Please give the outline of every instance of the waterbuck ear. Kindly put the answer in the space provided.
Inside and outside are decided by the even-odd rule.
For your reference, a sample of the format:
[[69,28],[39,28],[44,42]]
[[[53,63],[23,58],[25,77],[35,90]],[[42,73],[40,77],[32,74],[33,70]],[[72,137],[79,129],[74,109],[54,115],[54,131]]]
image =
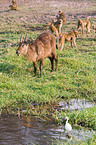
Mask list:
[[21,34],[20,42],[24,41],[23,40],[22,36]]
[[27,33],[24,40],[24,42],[27,42]]

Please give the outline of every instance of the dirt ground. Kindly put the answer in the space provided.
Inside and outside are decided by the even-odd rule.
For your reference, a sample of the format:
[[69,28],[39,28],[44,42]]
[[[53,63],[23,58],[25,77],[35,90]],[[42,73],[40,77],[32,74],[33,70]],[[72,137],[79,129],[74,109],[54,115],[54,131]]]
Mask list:
[[[43,23],[45,24],[51,21],[51,19],[55,18],[57,14],[60,9],[66,14],[67,20],[67,21],[80,18],[86,18],[87,16],[91,16],[96,18],[96,1],[94,0],[35,0],[37,1],[31,0],[16,0],[18,5],[18,11],[13,12],[13,14],[17,13],[19,16],[19,17],[21,20],[21,22],[23,18],[20,17],[26,16],[26,18],[24,18],[26,22],[28,21],[38,23]],[[0,16],[4,16],[9,15],[7,14],[12,12],[8,12],[9,6],[12,3],[11,0],[0,0]]]

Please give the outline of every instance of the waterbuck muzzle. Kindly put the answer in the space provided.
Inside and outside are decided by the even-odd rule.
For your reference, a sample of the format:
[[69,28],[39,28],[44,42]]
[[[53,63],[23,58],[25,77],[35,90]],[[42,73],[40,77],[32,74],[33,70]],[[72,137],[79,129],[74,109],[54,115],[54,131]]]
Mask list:
[[[21,34],[21,36],[20,40],[19,47],[22,47],[22,44],[27,43],[27,35],[26,33],[25,40]],[[20,51],[18,50],[19,48],[16,50],[17,57],[18,56],[20,55]]]

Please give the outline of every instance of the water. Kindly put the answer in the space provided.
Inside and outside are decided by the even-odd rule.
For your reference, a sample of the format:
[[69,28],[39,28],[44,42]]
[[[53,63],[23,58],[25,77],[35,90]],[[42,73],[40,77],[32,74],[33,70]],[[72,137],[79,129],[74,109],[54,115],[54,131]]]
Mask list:
[[49,123],[45,123],[33,116],[22,116],[22,119],[17,118],[19,117],[13,116],[4,115],[0,116],[0,145],[51,145],[52,143],[55,145],[57,145],[57,142],[62,143],[66,142],[70,142],[70,141],[74,142],[74,138],[79,141],[81,140],[85,140],[89,138],[91,138],[92,135],[96,133],[94,131],[84,130],[84,128],[80,129],[82,130],[77,130],[73,128],[71,132],[70,133],[72,137],[72,140],[70,140],[67,138],[67,134],[64,130],[64,127],[62,126],[58,126],[58,127],[54,124]]
[[24,144],[24,143],[23,139],[22,139],[24,135],[22,129],[21,123],[19,119],[17,117],[13,116],[7,116],[3,115],[5,116],[0,116],[0,145],[14,145],[12,144],[16,145],[20,145]]
[[83,100],[79,99],[72,99],[68,102],[59,102],[59,105],[62,110],[64,109],[67,110],[72,110],[70,111],[74,110],[78,110],[76,109],[80,110],[85,108],[89,108],[94,106],[94,104],[84,99]]

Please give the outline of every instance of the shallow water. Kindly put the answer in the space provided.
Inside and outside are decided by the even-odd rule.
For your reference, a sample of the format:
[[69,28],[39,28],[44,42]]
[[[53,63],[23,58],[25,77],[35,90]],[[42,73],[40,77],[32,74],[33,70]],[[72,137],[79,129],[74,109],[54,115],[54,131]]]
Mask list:
[[23,135],[24,135],[22,131],[22,127],[20,121],[17,117],[13,116],[7,116],[3,115],[5,116],[0,116],[0,145],[14,145],[12,144],[16,145],[20,145],[24,143],[23,138],[22,140]]
[[29,144],[36,145],[50,145],[53,143],[54,145],[58,143],[55,142],[70,142],[68,141],[74,142],[74,138],[79,141],[80,140],[85,140],[89,138],[91,138],[92,135],[96,133],[94,131],[84,130],[84,128],[80,129],[82,130],[71,129],[73,130],[69,133],[72,135],[72,140],[70,140],[67,138],[67,134],[64,130],[64,127],[60,126],[57,127],[55,124],[51,124],[45,123],[33,116],[23,116],[22,119],[20,119],[15,116],[9,116],[4,115],[0,117],[0,131],[1,129],[0,136],[0,145],[31,145]]
[[83,100],[79,99],[72,99],[68,102],[59,102],[59,106],[61,106],[61,109],[76,110],[78,109],[79,110],[86,108],[89,108],[94,106],[94,104],[89,101],[88,101],[84,99]]

